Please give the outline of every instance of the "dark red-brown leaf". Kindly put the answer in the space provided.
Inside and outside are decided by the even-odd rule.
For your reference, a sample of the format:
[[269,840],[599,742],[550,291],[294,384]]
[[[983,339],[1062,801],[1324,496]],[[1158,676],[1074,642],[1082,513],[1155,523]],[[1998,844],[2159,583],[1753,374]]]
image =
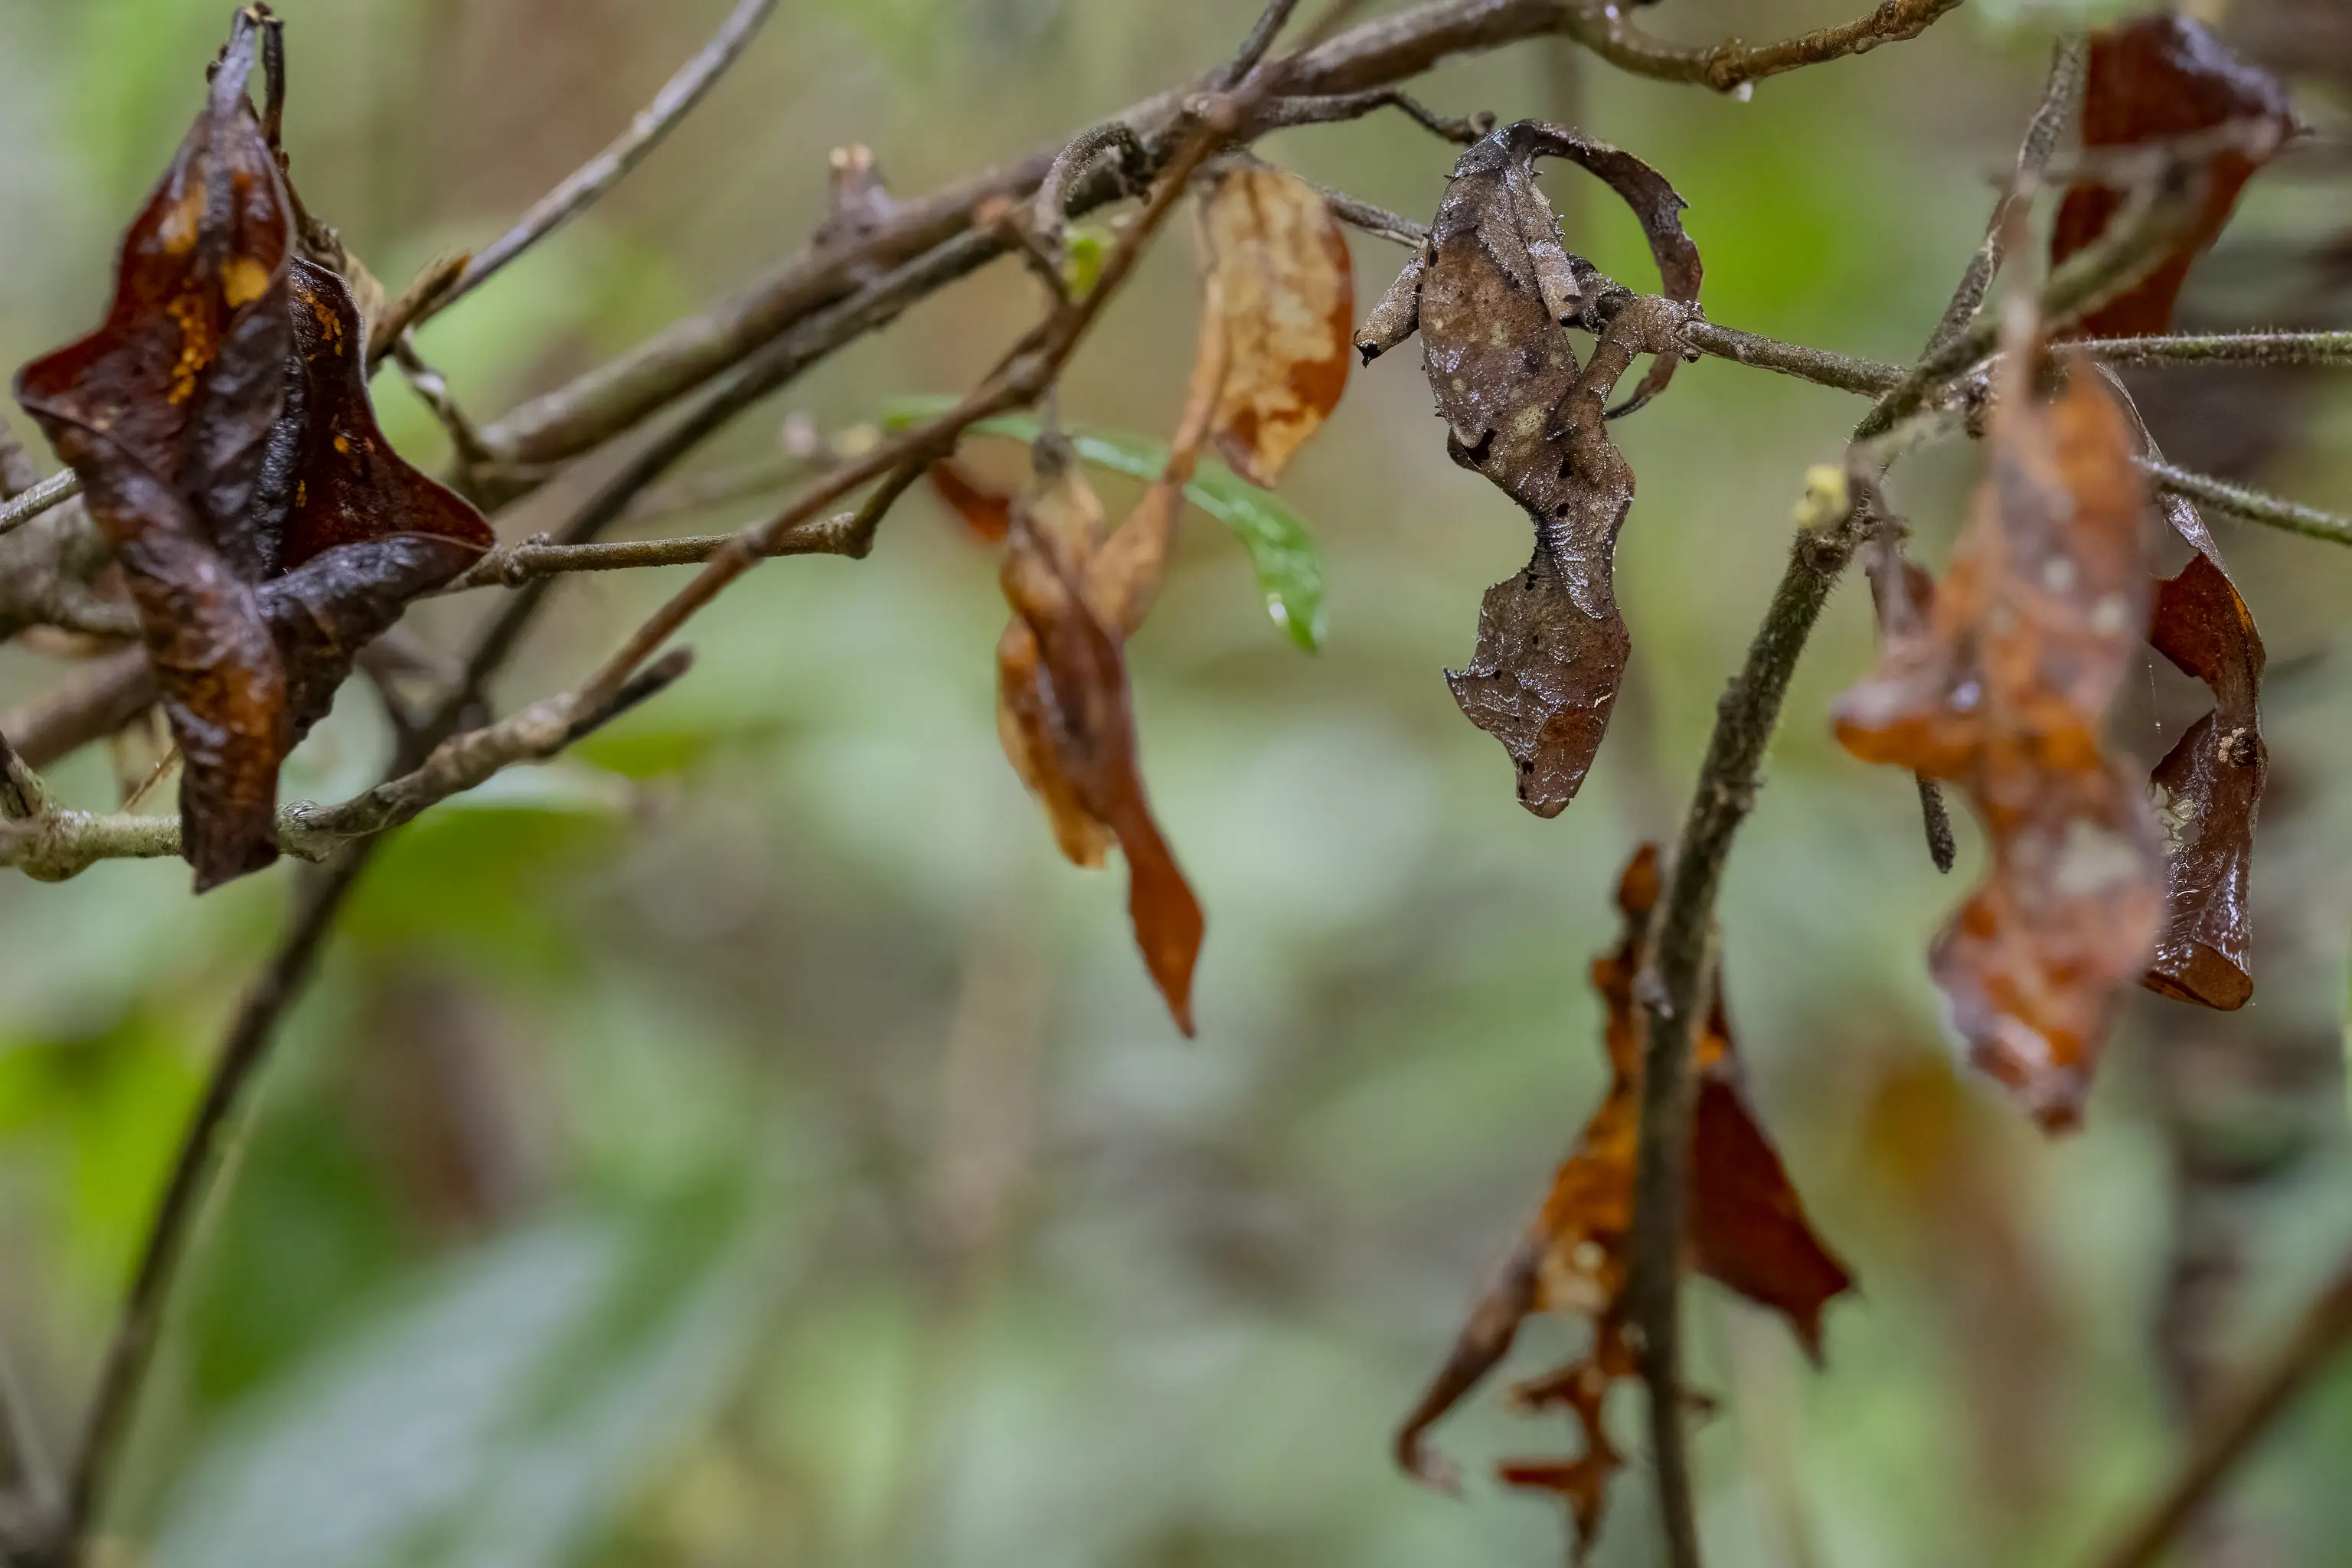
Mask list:
[[292,199],[244,89],[255,60],[256,10],[240,10],[203,111],[124,240],[109,317],[94,334],[24,367],[17,394],[82,479],[91,512],[123,567],[184,763],[182,838],[200,890],[271,862],[278,773],[287,752],[326,710],[359,648],[395,620],[408,599],[447,580],[488,547],[490,531],[470,507],[400,460],[383,440],[367,402],[361,321],[341,277],[293,255]]
[[262,605],[287,670],[289,748],[325,713],[361,648],[397,621],[409,600],[444,584],[478,560],[495,541],[488,524],[470,505],[405,462],[388,445],[374,419],[366,387],[364,329],[344,279],[325,268],[298,258],[289,269],[297,358],[287,397],[291,488],[278,540],[278,575],[262,584]]
[[273,824],[286,682],[253,587],[270,564],[271,543],[255,504],[269,436],[280,419],[292,330],[286,303],[291,231],[278,165],[245,95],[257,36],[245,13],[215,74],[207,103],[121,245],[113,304],[97,332],[24,367],[16,395],[83,481],[89,511],[124,568],[184,764],[182,800],[184,842],[200,889],[268,864],[275,856]]
[[2177,577],[2158,584],[2149,635],[2153,646],[2186,673],[2205,682],[2213,692],[2214,708],[2189,730],[2153,772],[2154,804],[2167,854],[2167,917],[2145,984],[2164,994],[2224,1010],[2242,1006],[2252,994],[2249,876],[2256,816],[2267,771],[2267,751],[2260,729],[2259,694],[2265,651],[2251,614],[2218,560],[2200,552]]
[[[2294,129],[2285,93],[2274,78],[2232,55],[2203,25],[2189,17],[2162,11],[2092,35],[2081,120],[2082,140],[2087,148],[2112,148],[2178,139],[2235,125],[2245,125],[2251,137],[2242,147],[2219,150],[2207,162],[2207,202],[2197,224],[2178,240],[2160,266],[2139,284],[2074,325],[2074,333],[2093,337],[2133,336],[2165,331],[2191,265],[2225,228],[2242,189],[2269,154]],[[2051,237],[2053,262],[2084,248],[2101,236],[2125,204],[2124,192],[2087,183],[2068,191]]]

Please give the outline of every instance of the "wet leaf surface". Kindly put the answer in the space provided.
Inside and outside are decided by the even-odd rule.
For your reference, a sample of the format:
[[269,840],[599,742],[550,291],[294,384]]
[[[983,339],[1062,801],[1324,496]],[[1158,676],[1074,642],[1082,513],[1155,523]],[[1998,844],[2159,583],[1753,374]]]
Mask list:
[[[1563,1407],[1581,1433],[1581,1452],[1568,1458],[1511,1461],[1500,1470],[1507,1482],[1559,1493],[1576,1524],[1580,1561],[1597,1538],[1610,1481],[1625,1459],[1607,1436],[1602,1414],[1610,1389],[1637,1373],[1625,1296],[1636,1168],[1643,1016],[1635,996],[1650,918],[1660,895],[1657,847],[1645,844],[1624,870],[1617,896],[1626,929],[1617,949],[1593,961],[1591,978],[1604,1002],[1612,1087],[1561,1167],[1537,1217],[1473,1310],[1445,1363],[1396,1436],[1396,1456],[1409,1473],[1448,1490],[1457,1485],[1452,1467],[1426,1446],[1428,1430],[1507,1355],[1520,1322],[1535,1312],[1572,1311],[1593,1319],[1593,1342],[1582,1356],[1512,1391],[1523,1408]],[[1697,1070],[1688,1246],[1692,1267],[1785,1317],[1810,1353],[1819,1356],[1822,1309],[1852,1285],[1850,1274],[1816,1237],[1774,1148],[1758,1125],[1742,1090],[1738,1058],[1718,991],[1694,1051]]]
[[1945,579],[1935,588],[1924,620],[1886,639],[1875,675],[1844,695],[1835,709],[1837,737],[1853,755],[1957,784],[1969,796],[1992,843],[1992,871],[1934,943],[1930,965],[1976,1064],[2014,1089],[2046,1128],[2074,1125],[2120,987],[2139,977],[2161,918],[2164,856],[2145,797],[2123,763],[2105,755],[2099,731],[2145,621],[2147,489],[2132,461],[2132,436],[2124,414],[2096,375],[2078,369],[2053,405],[2033,401],[2028,377],[2033,345],[2012,342],[1990,431],[1989,468]]
[[242,11],[203,110],[123,242],[110,314],[96,333],[24,367],[16,393],[83,481],[91,511],[128,579],[184,767],[181,803],[185,849],[200,890],[272,861],[278,770],[285,753],[325,710],[360,646],[394,620],[409,596],[446,580],[487,548],[490,533],[472,510],[390,454],[367,407],[357,317],[341,279],[293,256],[292,202],[244,89],[254,61],[254,20]]
[[[2080,130],[2086,149],[2116,148],[2183,138],[2242,124],[2252,138],[2240,147],[2217,150],[2207,162],[2208,194],[2199,223],[2180,238],[2160,267],[2138,285],[2075,324],[2074,332],[2088,337],[2132,336],[2165,331],[2191,265],[2225,228],[2242,187],[2294,125],[2284,88],[2268,74],[2233,56],[2201,23],[2189,17],[2162,12],[2095,33],[2091,39]],[[2124,192],[2088,183],[2069,190],[2052,232],[2052,260],[2061,260],[2098,239],[2126,204]]]
[[2269,762],[2260,726],[2259,694],[2265,651],[2251,614],[2219,560],[2201,552],[2175,577],[2158,584],[2149,636],[2154,647],[2184,672],[2205,682],[2212,691],[2215,708],[2189,728],[2154,771],[2150,787],[2167,858],[2166,921],[2145,984],[2165,994],[2221,1009],[2241,1007],[2252,995],[2250,874],[2253,831]]
[[[1661,355],[1635,405],[1663,387],[1675,362],[1679,315],[1662,300],[1637,300],[1561,247],[1557,222],[1532,174],[1537,157],[1568,157],[1603,179],[1633,205],[1657,258],[1670,300],[1695,300],[1703,273],[1696,247],[1680,228],[1681,200],[1661,176],[1628,153],[1554,128],[1525,121],[1496,131],[1463,155],[1437,214],[1427,247],[1368,319],[1357,344],[1369,361],[1417,328],[1425,341],[1425,368],[1454,461],[1485,476],[1527,510],[1537,532],[1528,568],[1485,595],[1473,662],[1447,680],[1465,715],[1504,744],[1516,767],[1520,803],[1539,816],[1556,816],[1574,797],[1599,751],[1631,649],[1613,595],[1613,547],[1633,502],[1635,478],[1606,430],[1607,397],[1641,353]],[[1600,334],[1590,364],[1580,366],[1563,328],[1572,322]]]
[[1216,303],[1209,317],[1222,331],[1229,367],[1213,412],[1218,447],[1234,471],[1252,484],[1270,488],[1301,445],[1323,424],[1344,393],[1352,361],[1353,277],[1345,235],[1319,193],[1295,175],[1269,168],[1244,167],[1225,173],[1203,204],[1203,226]]

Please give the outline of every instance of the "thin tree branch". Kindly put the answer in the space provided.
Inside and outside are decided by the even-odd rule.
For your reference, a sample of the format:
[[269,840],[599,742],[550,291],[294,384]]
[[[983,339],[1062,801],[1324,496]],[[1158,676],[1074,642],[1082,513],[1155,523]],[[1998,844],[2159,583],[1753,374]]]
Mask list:
[[278,948],[240,1004],[179,1152],[144,1244],[123,1314],[107,1354],[97,1393],[70,1479],[61,1528],[68,1562],[79,1557],[113,1474],[188,1237],[209,1186],[216,1153],[283,1016],[309,977],[336,915],[368,862],[375,840],[355,845],[329,867],[297,884],[295,915]]
[[1762,764],[1796,662],[1834,584],[1853,556],[1866,511],[1861,488],[1840,469],[1816,469],[1789,563],[1740,670],[1718,704],[1717,719],[1667,877],[1640,989],[1646,1026],[1642,1068],[1638,1174],[1629,1261],[1628,1298],[1648,1399],[1654,1459],[1671,1568],[1697,1568],[1700,1559],[1686,1443],[1681,1369],[1679,1290],[1688,1205],[1693,1033],[1705,1013],[1715,899],[1733,837],[1753,805]]
[[26,762],[36,768],[47,766],[67,754],[119,730],[161,695],[144,647],[130,647],[82,665],[61,687],[31,702],[0,714],[0,730],[12,739]]
[[1882,396],[1905,384],[1909,374],[1903,367],[1783,342],[1697,319],[1687,325],[1684,333],[1685,341],[1703,353],[1862,395]]
[[[741,537],[738,533],[565,545],[536,540],[498,548],[437,592],[444,595],[492,586],[518,586],[533,579],[572,573],[601,572],[704,563]],[[786,534],[772,542],[767,556],[848,552],[848,540],[814,531]]]
[[2153,1568],[2174,1540],[2295,1400],[2352,1341],[2352,1259],[2347,1259],[2306,1310],[2295,1330],[2249,1380],[2230,1412],[2201,1437],[2169,1484],[2148,1503],[2111,1550],[2098,1559],[2102,1568]]
[[2352,545],[2352,519],[2145,458],[2135,459],[2160,489],[2239,518],[2341,545]]
[[1884,44],[1914,39],[1958,5],[1961,0],[1885,0],[1865,16],[1768,46],[1748,47],[1733,38],[1706,48],[1670,45],[1629,22],[1619,5],[1573,2],[1564,6],[1564,30],[1580,44],[1619,69],[1664,80],[1700,84],[1728,93],[1764,78],[1867,52]]
[[2021,206],[2031,206],[2057,141],[2074,112],[2083,90],[2088,46],[2080,35],[2066,35],[2056,41],[2042,99],[2019,150],[2012,173],[1987,224],[1984,237],[1922,354],[1931,358],[1958,336],[1981,308],[2004,257],[2011,226]]
[[11,532],[48,510],[81,494],[81,484],[78,476],[70,469],[58,472],[25,489],[0,505],[0,536]]
[[2116,339],[2076,340],[2063,345],[2067,352],[2086,354],[2118,366],[2211,363],[2248,364],[2273,367],[2352,364],[2352,331],[2283,331]]
[[[2095,310],[2137,285],[2161,262],[2170,244],[2203,210],[2203,195],[2189,170],[2176,163],[2094,243],[2070,257],[2052,272],[2042,291],[2041,314],[2046,325],[2055,328]],[[1999,342],[2000,324],[1996,315],[1980,316],[1922,359],[1895,389],[1885,394],[1855,432],[1858,441],[1881,437],[1924,405],[1937,388],[1992,353]]]
[[1218,91],[1229,90],[1242,83],[1264,58],[1297,8],[1299,0],[1270,0],[1233,59],[1212,78],[1210,87]]
[[[850,236],[820,236],[757,282],[483,428],[484,441],[499,462],[523,467],[561,462],[621,434],[875,276],[968,233],[978,242],[957,277],[1007,251],[1009,236],[973,228],[977,215],[1003,202],[1031,200],[1066,144],[1061,143],[898,206],[886,217]],[[1533,37],[1566,33],[1590,43],[1603,24],[1601,8],[1558,0],[1425,0],[1271,61],[1256,73],[1286,97],[1326,97],[1401,85],[1454,55],[1497,49]],[[1736,68],[1767,75],[1911,36],[1957,0],[1906,0],[1884,32],[1864,22],[1738,55]],[[1171,149],[1185,100],[1212,78],[1141,100],[1107,120],[1125,125],[1159,158]],[[1124,186],[1100,167],[1074,184],[1065,211],[1074,216],[1118,198]],[[1678,80],[1706,81],[1703,68],[1653,69],[1645,57],[1629,68]],[[1248,142],[1261,129],[1245,121],[1230,139]]]
[[[1147,203],[1106,258],[1097,282],[1083,297],[1061,302],[1045,322],[1024,337],[956,407],[843,465],[769,521],[743,531],[691,581],[649,618],[582,689],[589,696],[612,692],[699,610],[757,562],[813,530],[843,553],[862,557],[887,506],[919,477],[925,465],[950,454],[965,429],[982,419],[1030,405],[1045,393],[1109,300],[1116,294],[1182,194],[1191,176],[1255,107],[1260,89],[1247,87],[1193,105],[1194,123],[1183,146],[1162,172]],[[878,479],[885,481],[866,508],[840,530],[817,521],[821,512],[856,489]],[[1251,83],[1263,83],[1271,73],[1259,73]]]
[[1283,98],[1269,106],[1260,130],[1270,131],[1360,119],[1385,107],[1394,107],[1437,138],[1463,147],[1473,144],[1495,127],[1495,115],[1484,111],[1463,117],[1441,116],[1400,88],[1382,88],[1356,93]]
[[698,102],[741,54],[774,9],[778,0],[740,0],[706,46],[674,74],[647,106],[635,116],[626,131],[536,203],[507,233],[471,258],[446,288],[416,308],[402,330],[412,330],[464,297],[605,194],[652,151]]

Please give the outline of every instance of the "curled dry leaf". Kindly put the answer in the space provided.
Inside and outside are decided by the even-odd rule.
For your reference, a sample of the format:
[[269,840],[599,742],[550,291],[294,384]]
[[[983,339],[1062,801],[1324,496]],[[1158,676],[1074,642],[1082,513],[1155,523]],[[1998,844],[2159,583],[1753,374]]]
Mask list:
[[286,300],[292,237],[278,166],[243,91],[255,60],[256,32],[241,12],[235,37],[215,73],[207,103],[123,241],[109,317],[94,334],[23,367],[16,394],[82,480],[90,514],[114,550],[132,593],[175,736],[185,758],[182,811],[200,888],[266,865],[275,855],[271,828],[285,682],[252,586],[268,564],[253,505],[269,437],[279,422],[292,330]]
[[2148,637],[2157,649],[2186,673],[2207,683],[2215,707],[2186,732],[2152,774],[2151,788],[2167,859],[2166,922],[2143,983],[2162,994],[2222,1009],[2236,1009],[2252,996],[2249,878],[2256,816],[2267,772],[2267,750],[2260,730],[2259,694],[2265,651],[2251,614],[2216,555],[2200,552],[2177,577],[2158,583]]
[[1066,852],[1084,865],[1100,863],[1103,834],[1117,837],[1129,865],[1130,913],[1139,946],[1180,1027],[1192,1032],[1190,984],[1204,926],[1200,907],[1151,815],[1141,776],[1119,634],[1097,613],[1087,588],[1082,549],[1099,515],[1071,457],[1059,442],[1037,445],[1038,480],[1013,510],[1001,579],[1017,624],[1000,646],[999,667],[1007,746],[1024,778],[1046,803]]
[[1206,315],[1222,331],[1229,367],[1215,405],[1213,429],[1219,447],[1232,468],[1251,483],[1269,488],[1301,445],[1322,425],[1344,392],[1350,368],[1354,298],[1351,265],[1344,233],[1322,196],[1307,183],[1280,170],[1246,166],[1224,172],[1202,205],[1202,226],[1216,303]]
[[[1586,1354],[1514,1390],[1523,1407],[1565,1406],[1582,1432],[1582,1453],[1568,1459],[1514,1461],[1501,1468],[1507,1481],[1555,1492],[1568,1502],[1577,1531],[1580,1560],[1597,1537],[1609,1481],[1624,1459],[1606,1434],[1602,1411],[1611,1387],[1637,1372],[1624,1294],[1636,1172],[1643,1016],[1634,998],[1650,920],[1660,892],[1657,847],[1645,844],[1624,870],[1617,896],[1626,928],[1618,948],[1593,962],[1591,976],[1606,1007],[1605,1046],[1613,1075],[1609,1093],[1579,1138],[1536,1218],[1475,1306],[1444,1364],[1396,1436],[1397,1460],[1411,1474],[1449,1490],[1456,1485],[1451,1467],[1425,1446],[1426,1434],[1507,1354],[1520,1322],[1537,1311],[1571,1310],[1594,1319],[1594,1340]],[[1694,1051],[1697,1079],[1688,1244],[1692,1267],[1785,1317],[1810,1353],[1819,1356],[1822,1309],[1852,1284],[1846,1269],[1815,1236],[1776,1152],[1754,1119],[1740,1086],[1737,1056],[1718,992]]]
[[206,105],[124,240],[109,317],[95,333],[24,367],[16,394],[84,483],[91,512],[125,570],[184,764],[183,840],[200,890],[271,862],[278,769],[288,750],[325,710],[360,646],[395,619],[408,597],[451,576],[488,547],[490,532],[472,510],[390,454],[367,407],[357,314],[341,278],[294,256],[289,201],[277,160],[243,91],[256,56],[254,11],[242,9]]
[[1129,516],[1106,540],[1101,508],[1066,440],[1042,437],[1034,444],[1036,482],[1012,509],[1003,581],[1015,615],[998,647],[1000,739],[1017,773],[1044,804],[1065,857],[1080,866],[1099,867],[1114,837],[1129,862],[1131,915],[1139,946],[1180,1027],[1191,1034],[1190,982],[1205,925],[1200,908],[1150,812],[1139,771],[1123,658],[1124,643],[1141,625],[1156,598],[1183,497],[1224,383],[1228,360],[1216,273],[1206,276],[1198,353],[1182,416],[1163,468]]
[[1958,784],[1969,795],[1992,843],[1991,872],[1935,942],[1930,964],[1976,1063],[2018,1092],[2046,1128],[2074,1123],[2120,987],[2139,976],[2158,932],[2163,884],[2163,854],[2143,794],[2100,744],[2101,721],[2130,660],[2134,634],[2145,622],[2144,531],[2149,506],[2124,414],[2095,375],[2077,372],[2053,405],[2032,401],[2028,365],[2041,356],[2013,332],[1990,430],[1990,468],[1946,578],[1935,590],[1924,625],[1885,642],[1876,674],[1846,694],[1835,708],[1837,736],[1853,755]]
[[[1528,510],[1538,537],[1528,568],[1486,594],[1473,663],[1447,679],[1466,717],[1500,741],[1515,763],[1520,803],[1539,816],[1558,816],[1580,789],[1604,733],[1631,647],[1611,581],[1614,544],[1633,501],[1635,478],[1606,431],[1607,397],[1640,353],[1661,356],[1637,403],[1663,385],[1680,350],[1679,327],[1702,279],[1697,251],[1679,226],[1681,200],[1663,178],[1630,154],[1557,128],[1524,121],[1495,131],[1462,156],[1435,218],[1428,245],[1369,317],[1357,345],[1368,361],[1418,329],[1425,340],[1427,374],[1455,461],[1482,474]],[[1533,176],[1532,163],[1539,156],[1566,156],[1602,178],[1634,207],[1658,260],[1669,299],[1636,299],[1561,247],[1557,222]],[[1590,365],[1580,366],[1562,327],[1572,322],[1600,334]]]
[[[2295,128],[2284,90],[2273,77],[2232,55],[2202,24],[2188,16],[2162,11],[2092,35],[2081,119],[2082,140],[2087,148],[2115,148],[2176,140],[2239,126],[2246,132],[2233,145],[2218,146],[2206,162],[2207,198],[2198,224],[2179,237],[2161,265],[2140,283],[2077,323],[2074,331],[2091,337],[2131,336],[2164,331],[2194,258],[2215,241],[2226,225],[2243,185]],[[2052,232],[2053,260],[2062,259],[2098,239],[2126,203],[2123,192],[2088,183],[2069,190]]]
[[[1001,579],[1014,616],[998,647],[1000,736],[1010,762],[1046,809],[1064,855],[1081,866],[1100,866],[1114,837],[1129,863],[1130,919],[1147,966],[1181,1029],[1192,1033],[1191,981],[1204,930],[1202,912],[1150,811],[1141,775],[1123,657],[1124,639],[1150,605],[1162,563],[1181,477],[1167,481],[1166,518],[1133,517],[1109,542],[1102,541],[1102,510],[1064,441],[1048,438],[1034,446],[1035,482],[1013,507]],[[1156,484],[1139,513],[1163,487]]]

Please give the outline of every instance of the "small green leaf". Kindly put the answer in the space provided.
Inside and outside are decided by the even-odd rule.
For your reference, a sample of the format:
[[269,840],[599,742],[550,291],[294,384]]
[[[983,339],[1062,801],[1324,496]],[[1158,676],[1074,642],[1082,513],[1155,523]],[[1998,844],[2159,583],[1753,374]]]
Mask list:
[[[1318,651],[1326,632],[1323,567],[1318,549],[1301,520],[1274,493],[1248,483],[1213,459],[1202,459],[1184,491],[1187,500],[1227,527],[1247,550],[1272,619],[1304,650]],[[1159,477],[1170,455],[1166,444],[1125,432],[1069,431],[1071,444],[1082,461],[1150,482]],[[885,405],[882,421],[888,430],[906,429],[954,407],[953,398],[929,397],[896,400]],[[972,432],[1033,444],[1043,431],[1033,416],[1011,416],[977,422]]]
[[1070,228],[1066,235],[1063,266],[1064,279],[1072,299],[1081,299],[1093,290],[1111,246],[1111,231],[1099,226],[1081,225]]

